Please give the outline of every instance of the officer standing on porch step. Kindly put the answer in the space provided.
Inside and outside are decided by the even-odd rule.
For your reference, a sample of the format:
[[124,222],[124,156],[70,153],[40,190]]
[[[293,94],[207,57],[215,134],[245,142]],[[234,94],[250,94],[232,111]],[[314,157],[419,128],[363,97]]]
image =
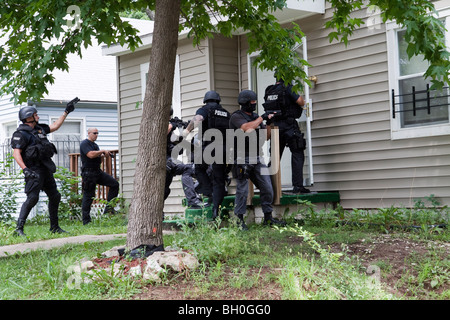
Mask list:
[[47,135],[59,129],[70,112],[74,110],[75,104],[80,100],[77,98],[68,103],[64,112],[56,121],[49,125],[39,123],[39,117],[37,113],[37,109],[33,106],[28,106],[24,107],[19,110],[19,118],[22,122],[13,134],[11,141],[11,146],[13,149],[13,156],[18,165],[23,171],[25,178],[25,193],[27,197],[21,208],[17,223],[16,234],[22,236],[27,236],[24,232],[24,226],[29,213],[39,200],[39,194],[42,189],[48,195],[48,208],[50,220],[50,231],[53,233],[62,233],[67,232],[60,228],[58,221],[58,211],[61,195],[57,189],[56,182],[53,175],[56,171],[56,166],[51,157],[57,153],[56,147],[47,139]]
[[[304,155],[304,151],[306,147],[306,141],[303,134],[300,130],[297,120],[302,114],[302,108],[305,104],[303,97],[292,90],[293,85],[286,85],[277,72],[274,73],[277,80],[275,84],[271,85],[266,88],[264,97],[265,101],[263,105],[265,108],[274,109],[267,104],[275,104],[277,109],[282,109],[282,114],[275,117],[272,122],[274,126],[279,127],[279,157],[281,158],[287,144],[291,152],[292,185],[293,185],[292,193],[298,194],[305,193],[310,193],[310,190],[305,188],[303,184],[303,168],[305,159]],[[282,96],[287,97],[280,102],[280,98],[276,101],[270,101],[270,97],[280,97]]]
[[[272,119],[274,115],[266,113],[260,116],[254,112],[256,110],[257,96],[255,92],[251,90],[244,90],[239,93],[238,102],[240,106],[240,110],[235,111],[231,116],[229,127],[234,130],[241,130],[245,133],[257,132],[248,138],[244,137],[245,141],[245,150],[238,149],[239,144],[237,140],[238,135],[235,135],[234,152],[235,161],[233,173],[236,179],[236,186],[235,213],[239,219],[243,230],[248,229],[244,221],[244,215],[247,209],[246,205],[248,193],[248,181],[251,180],[260,191],[261,206],[264,214],[263,225],[275,224],[278,225],[285,225],[285,221],[280,221],[272,217],[273,189],[270,176],[266,165],[261,161],[262,153],[261,147],[257,144],[260,140],[259,136],[261,133],[260,129],[266,129],[266,127],[263,122]],[[252,145],[257,145],[256,153],[252,154]],[[267,140],[270,137],[270,127],[267,127]],[[263,170],[267,170],[265,175]]]
[[[185,136],[197,126],[201,126],[201,133],[202,152],[213,141],[207,141],[203,138],[207,130],[212,129],[216,129],[221,132],[223,140],[222,150],[223,154],[223,159],[218,159],[212,163],[206,163],[202,156],[202,163],[195,163],[195,175],[199,183],[198,190],[203,196],[208,197],[207,207],[213,202],[213,219],[217,218],[220,214],[219,210],[226,193],[226,185],[228,173],[226,159],[225,160],[226,150],[226,130],[228,129],[230,116],[229,112],[220,105],[221,97],[216,91],[210,90],[205,93],[203,101],[204,105],[196,111],[196,114],[182,134]],[[212,170],[212,183],[207,173],[209,164]]]

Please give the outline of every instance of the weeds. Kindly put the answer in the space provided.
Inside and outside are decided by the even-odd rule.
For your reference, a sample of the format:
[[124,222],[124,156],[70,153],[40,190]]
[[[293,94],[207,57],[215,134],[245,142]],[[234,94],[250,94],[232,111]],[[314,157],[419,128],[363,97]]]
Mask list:
[[180,232],[175,235],[170,245],[179,248],[189,249],[200,261],[210,264],[215,264],[220,261],[224,261],[238,257],[248,249],[248,243],[244,239],[243,235],[236,222],[232,221],[228,226],[219,228],[221,221],[213,223],[199,222],[194,225],[185,224]]
[[[184,225],[176,234],[164,237],[164,245],[185,249],[194,254],[200,262],[199,268],[189,273],[189,278],[166,275],[161,284],[150,284],[155,286],[184,289],[185,298],[217,299],[232,298],[273,298],[267,288],[276,288],[280,299],[398,299],[383,286],[386,275],[395,270],[391,262],[386,259],[375,262],[367,270],[357,256],[348,251],[347,243],[368,243],[379,234],[388,232],[394,234],[395,230],[386,226],[394,224],[402,225],[420,219],[424,223],[417,232],[401,233],[398,237],[413,237],[421,241],[431,238],[448,240],[447,229],[430,227],[429,223],[448,221],[448,208],[436,207],[435,211],[420,204],[415,208],[387,208],[383,210],[344,210],[339,207],[333,210],[317,210],[313,204],[304,201],[299,208],[302,220],[298,220],[298,214],[285,212],[289,224],[283,228],[273,228],[251,225],[249,231],[243,232],[233,219],[211,223],[204,221]],[[79,282],[77,286],[71,286],[72,276],[68,269],[76,262],[86,257],[93,257],[119,243],[120,242],[88,243],[78,246],[67,246],[54,250],[39,251],[0,258],[0,299],[129,299],[150,283],[128,277],[115,277],[112,271],[98,270],[91,276],[82,275],[94,281],[89,283]],[[446,299],[450,298],[448,271],[450,267],[446,251],[432,248],[427,255],[411,255],[405,262],[405,270],[395,286],[405,288],[416,298],[435,298]],[[62,226],[72,234],[125,233],[127,222],[123,215],[100,217],[85,227],[77,221],[62,221]],[[28,240],[32,241],[61,236],[48,234],[48,225],[27,223]],[[0,223],[0,241],[9,244],[25,240],[7,236],[14,226]],[[336,244],[341,246],[340,252],[336,252]],[[237,292],[237,296],[229,296],[229,292]],[[340,225],[339,221],[355,222]],[[419,213],[427,213],[422,218]]]
[[17,193],[23,184],[21,179],[19,179],[19,174],[13,174],[13,168],[14,162],[13,158],[10,153],[0,164],[0,222],[3,221],[3,222],[11,220],[12,216],[16,213],[17,203]]
[[57,167],[57,170],[54,175],[56,181],[58,181],[58,190],[61,194],[61,201],[59,206],[60,218],[69,218],[76,219],[81,221],[81,209],[82,193],[78,191],[81,189],[81,177],[77,176],[74,176],[73,172],[63,167]]
[[414,208],[404,208],[392,206],[388,208],[372,209],[359,209],[345,210],[339,206],[335,209],[325,209],[317,210],[315,205],[306,200],[299,200],[297,212],[290,213],[285,212],[283,216],[284,220],[291,224],[295,223],[308,226],[332,227],[338,225],[348,225],[364,229],[375,228],[387,233],[394,229],[399,230],[403,229],[408,230],[422,231],[425,233],[441,232],[440,229],[448,226],[450,219],[450,208],[441,205],[434,195],[430,195],[424,199],[416,199]]
[[393,299],[394,297],[383,289],[378,279],[372,281],[366,276],[359,273],[353,265],[341,260],[345,253],[334,253],[329,250],[324,249],[315,239],[314,234],[297,226],[278,229],[281,232],[293,232],[312,248],[320,256],[320,260],[315,260],[315,258],[305,259],[302,257],[293,257],[288,260],[280,281],[286,289],[284,299],[324,299],[328,300],[333,299]]

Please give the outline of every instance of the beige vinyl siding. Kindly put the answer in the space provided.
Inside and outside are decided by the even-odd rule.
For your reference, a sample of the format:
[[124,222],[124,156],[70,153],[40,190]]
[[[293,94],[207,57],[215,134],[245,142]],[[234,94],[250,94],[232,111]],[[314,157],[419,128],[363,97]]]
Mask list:
[[[308,62],[314,66],[309,69],[310,74],[318,77],[317,85],[310,91],[313,105],[312,140],[315,183],[312,191],[339,190],[341,197],[341,203],[344,208],[368,208],[397,206],[413,206],[416,198],[422,198],[434,194],[442,204],[450,204],[450,140],[447,136],[391,141],[391,120],[387,56],[386,33],[384,25],[370,29],[363,26],[354,33],[347,47],[335,41],[330,44],[327,36],[330,30],[323,29],[324,21],[331,15],[329,7],[321,20],[316,16],[298,22],[308,38]],[[356,15],[363,18],[366,14],[366,10],[362,9]]]
[[248,72],[249,67],[248,62],[248,54],[247,56],[248,46],[247,37],[244,35],[242,35],[238,37],[240,54],[239,62],[240,70],[240,91],[249,88],[249,76]]
[[[203,41],[199,48],[193,46],[192,41],[188,39],[180,42],[178,50],[180,67],[180,86],[182,110],[182,119],[185,121],[191,120],[197,110],[203,103],[203,97],[209,86],[210,82],[208,58],[209,52],[209,45],[208,41]],[[164,213],[170,215],[177,215],[184,216],[185,209],[182,205],[182,199],[185,197],[181,182],[181,176],[175,176],[171,185],[171,192],[168,198],[165,202]]]
[[206,91],[209,90],[211,82],[209,68],[210,68],[209,57],[210,48],[208,40],[203,41],[199,47],[194,47],[191,40],[187,39],[180,42],[178,50],[180,65],[180,74],[182,113],[182,119],[186,121],[192,119],[196,112],[203,104],[203,98]]
[[238,37],[228,38],[220,35],[216,35],[213,40],[214,89],[221,95],[221,105],[231,113],[238,109],[237,97],[239,93],[238,42]]
[[142,101],[141,94],[140,64],[148,62],[150,58],[150,50],[143,50],[135,53],[119,57],[119,124],[120,140],[121,184],[121,190],[126,200],[130,200],[132,195],[135,165],[138,143],[139,129],[142,112],[142,108],[136,108],[136,103]]
[[[237,110],[237,96],[239,92],[238,49],[237,38],[227,38],[217,35],[212,39],[203,41],[199,48],[193,47],[190,40],[181,41],[178,51],[180,58],[180,75],[182,110],[182,118],[186,121],[192,119],[196,112],[203,104],[203,97],[208,90],[216,90],[221,96],[221,104],[230,112]],[[171,188],[171,194],[165,203],[164,212],[167,214],[182,214],[185,208],[182,207],[181,202],[185,196],[181,186],[180,176],[174,178]]]
[[[133,185],[139,137],[139,129],[142,111],[142,106],[136,109],[136,103],[142,101],[141,94],[141,80],[140,65],[150,61],[150,49],[120,56],[119,61],[120,106],[119,111],[120,116],[121,166],[121,175],[122,191],[126,199],[130,202],[133,192]],[[210,81],[209,76],[209,66],[206,59],[209,51],[208,42],[203,42],[199,48],[193,47],[191,41],[184,40],[180,42],[178,50],[180,67],[180,88],[182,108],[182,119],[186,121],[191,119],[197,110],[202,104],[204,94],[209,88]],[[165,203],[164,212],[170,214],[181,214],[184,210],[181,204],[181,200],[184,196],[179,176],[176,176],[171,186],[171,194]]]
[[[296,21],[306,34],[308,43],[309,73],[318,77],[317,85],[309,91],[313,103],[312,146],[315,182],[312,191],[336,190],[340,192],[342,207],[347,208],[370,208],[396,206],[413,206],[415,199],[433,195],[444,205],[450,205],[450,136],[439,136],[397,140],[391,140],[391,122],[388,59],[385,26],[381,25],[374,28],[363,26],[354,32],[347,47],[335,41],[330,43],[327,36],[330,31],[324,28],[325,21],[332,15],[328,3],[326,13]],[[190,39],[180,41],[178,51],[179,56],[182,112],[182,120],[190,120],[201,105],[206,91],[213,89],[221,94],[223,105],[231,112],[238,108],[236,101],[239,90],[248,89],[249,82],[246,35],[227,38],[219,36],[203,41],[199,48],[193,47]],[[122,189],[126,198],[131,200],[141,110],[136,110],[136,102],[141,100],[140,75],[139,65],[148,61],[150,50],[120,56],[120,113],[121,167]],[[168,213],[182,213],[181,200],[184,196],[178,177],[173,181],[171,195],[166,201],[164,211]],[[366,17],[368,12],[363,7],[355,16]]]

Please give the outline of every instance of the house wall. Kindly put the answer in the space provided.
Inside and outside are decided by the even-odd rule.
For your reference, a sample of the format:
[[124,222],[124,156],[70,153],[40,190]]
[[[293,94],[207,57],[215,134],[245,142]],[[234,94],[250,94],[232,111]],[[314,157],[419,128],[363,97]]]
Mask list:
[[[137,107],[136,103],[142,101],[141,92],[141,78],[140,65],[149,61],[151,49],[147,49],[119,57],[119,124],[121,168],[121,182],[123,194],[126,200],[131,200],[133,192],[133,185],[139,135],[139,129],[143,106]],[[180,75],[180,90],[182,105],[182,111],[181,118],[186,121],[192,119],[196,111],[202,104],[204,93],[209,89],[213,79],[210,75],[209,68],[209,41],[204,41],[199,48],[193,47],[191,41],[181,41],[178,48]],[[184,196],[179,177],[176,177],[171,186],[171,193],[165,204],[164,213],[182,213],[181,200]]]
[[212,87],[214,89],[221,95],[221,105],[231,113],[239,109],[239,106],[237,102],[237,98],[240,91],[239,88],[239,68],[238,64],[239,60],[238,54],[239,42],[239,37],[229,38],[217,34],[212,41],[213,45],[212,53],[213,61],[213,65],[214,83]]
[[5,95],[0,97],[0,120],[1,118],[0,125],[0,144],[4,143],[9,138],[7,134],[5,126],[13,122],[18,122],[18,115],[19,107],[15,106],[13,101],[10,101],[11,95]]
[[[391,140],[391,124],[387,38],[385,25],[370,26],[364,25],[355,31],[347,47],[335,41],[330,43],[327,37],[330,31],[324,28],[325,21],[331,17],[331,9],[328,3],[325,14],[296,21],[307,36],[308,50],[309,73],[318,77],[318,83],[309,91],[313,103],[312,146],[315,182],[312,191],[323,191],[336,190],[340,192],[341,204],[344,208],[372,208],[396,206],[413,206],[416,199],[434,195],[441,204],[450,205],[450,140],[448,136],[439,136],[397,140]],[[236,99],[240,90],[248,89],[249,81],[246,36],[236,36],[230,39],[221,36],[203,42],[200,48],[194,48],[188,39],[181,41],[179,47],[180,63],[182,114],[183,120],[190,120],[201,103],[206,90],[215,89],[221,94],[223,106],[231,112],[237,109]],[[122,187],[126,198],[131,199],[138,135],[140,111],[135,106],[140,96],[139,64],[148,61],[149,50],[120,56],[120,124],[122,147]],[[165,213],[182,213],[180,202],[184,195],[177,179],[172,185],[172,192],[165,204]],[[366,19],[370,15],[365,8],[355,14]]]
[[[179,57],[180,81],[180,90],[182,107],[181,118],[186,121],[191,120],[198,108],[202,107],[204,94],[209,90],[215,90],[220,94],[222,104],[228,111],[232,112],[238,109],[237,98],[239,90],[238,43],[238,38],[227,38],[218,36],[213,39],[203,41],[198,48],[193,46],[191,40],[184,40],[180,41],[177,53]],[[121,175],[122,191],[126,199],[130,200],[133,193],[133,183],[139,131],[140,120],[142,109],[136,107],[136,103],[141,101],[141,80],[140,65],[147,62],[151,51],[149,49],[119,57],[119,84],[120,88],[119,125],[121,148]],[[185,210],[180,203],[185,196],[181,186],[180,177],[175,177],[171,187],[171,194],[165,202],[164,213],[169,214],[180,214]]]
[[[450,204],[450,140],[448,136],[442,136],[397,140],[391,140],[391,121],[386,36],[386,30],[383,24],[370,28],[363,26],[354,32],[347,47],[334,41],[331,45],[327,37],[329,31],[322,27],[331,14],[328,3],[325,15],[312,17],[298,22],[308,39],[308,56],[311,66],[309,74],[318,76],[317,85],[310,91],[313,102],[312,143],[315,183],[312,191],[336,190],[340,192],[342,207],[347,208],[367,208],[397,206],[413,206],[416,198],[422,198],[434,194],[441,204]],[[367,17],[367,12],[364,8],[355,14],[360,17]]]
[[[114,108],[85,108],[77,106],[75,110],[66,118],[66,121],[75,120],[82,120],[83,125],[81,135],[81,140],[86,139],[87,137],[87,128],[94,127],[99,130],[99,135],[96,142],[101,149],[112,150],[118,150],[117,115],[117,110]],[[49,124],[61,116],[64,111],[63,108],[45,107],[38,107],[38,114],[40,118],[39,122]],[[52,138],[50,135],[50,141]]]
[[119,70],[118,74],[119,88],[118,109],[119,121],[118,125],[119,131],[119,152],[121,167],[120,178],[121,176],[121,190],[125,198],[131,198],[138,142],[139,127],[142,110],[135,105],[142,100],[141,93],[140,64],[145,63],[149,61],[149,51],[140,51],[133,54],[119,57]]

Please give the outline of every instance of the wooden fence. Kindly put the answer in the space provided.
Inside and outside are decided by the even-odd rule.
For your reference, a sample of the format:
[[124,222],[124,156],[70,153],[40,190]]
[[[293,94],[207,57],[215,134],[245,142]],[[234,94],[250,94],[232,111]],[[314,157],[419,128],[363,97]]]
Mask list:
[[[112,156],[108,155],[102,157],[101,169],[106,173],[114,177],[117,181],[118,177],[117,158],[118,150],[109,150]],[[78,153],[69,153],[69,160],[70,166],[69,170],[74,173],[75,177],[81,175],[81,171],[80,154]],[[109,187],[102,186],[98,186],[96,193],[96,198],[106,200],[109,189]],[[74,186],[76,192],[79,187]]]

